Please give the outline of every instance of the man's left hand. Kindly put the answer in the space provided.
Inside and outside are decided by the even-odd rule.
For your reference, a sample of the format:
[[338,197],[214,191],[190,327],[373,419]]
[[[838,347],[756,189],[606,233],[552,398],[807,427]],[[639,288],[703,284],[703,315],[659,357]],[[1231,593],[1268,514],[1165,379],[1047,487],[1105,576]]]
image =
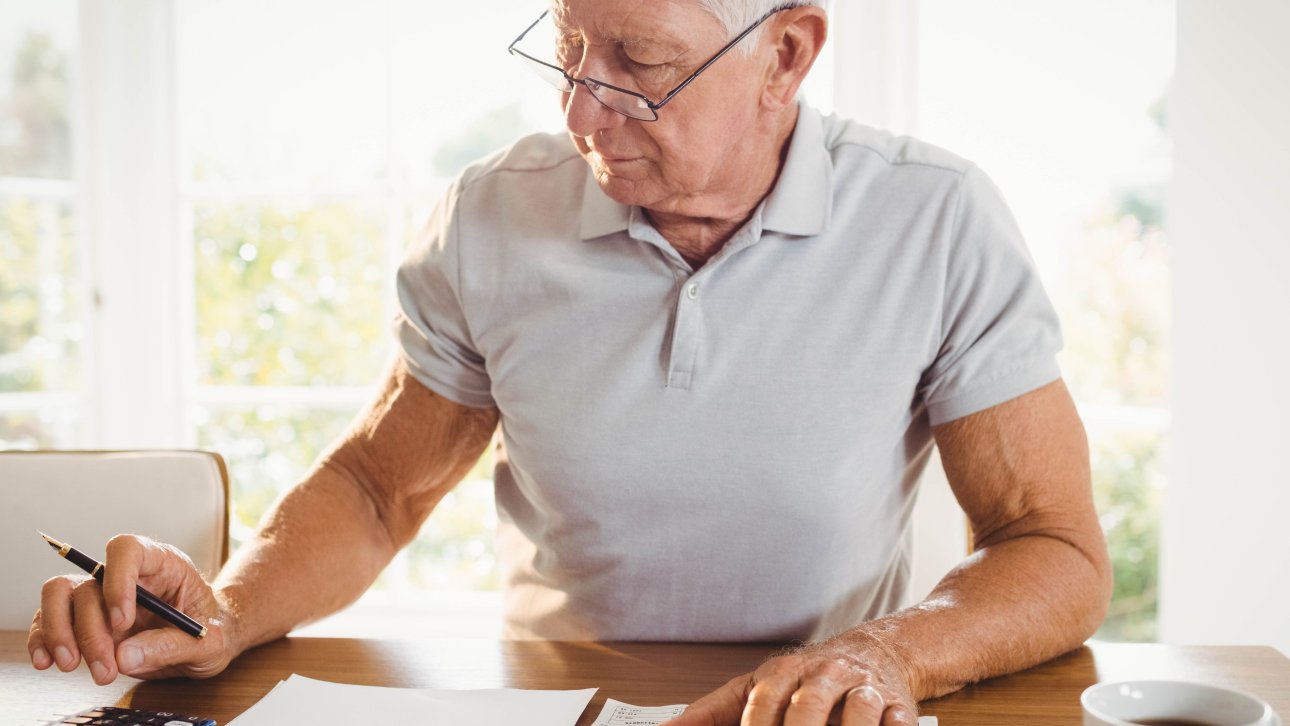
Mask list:
[[901,664],[880,647],[859,645],[841,638],[823,643],[814,644],[768,660],[751,673],[738,676],[692,704],[681,716],[667,722],[663,726],[863,726],[916,726],[918,710]]

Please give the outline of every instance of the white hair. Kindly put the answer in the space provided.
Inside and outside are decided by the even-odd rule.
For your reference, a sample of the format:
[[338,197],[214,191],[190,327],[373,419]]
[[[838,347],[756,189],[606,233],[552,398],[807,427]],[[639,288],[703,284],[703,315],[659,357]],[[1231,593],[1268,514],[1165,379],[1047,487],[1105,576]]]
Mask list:
[[[772,10],[785,7],[808,6],[826,7],[826,0],[700,0],[700,6],[716,18],[723,26],[728,37],[732,38]],[[731,52],[742,54],[750,53],[761,33],[763,27],[758,27],[735,48]]]

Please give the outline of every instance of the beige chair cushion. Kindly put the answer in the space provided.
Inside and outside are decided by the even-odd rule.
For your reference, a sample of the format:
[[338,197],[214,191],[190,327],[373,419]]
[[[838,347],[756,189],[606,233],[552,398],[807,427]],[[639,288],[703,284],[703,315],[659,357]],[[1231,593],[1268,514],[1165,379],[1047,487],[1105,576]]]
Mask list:
[[191,451],[145,451],[137,452],[0,452],[0,578],[0,629],[27,629],[39,604],[41,584],[54,575],[81,572],[59,556],[36,534],[39,529],[102,562],[107,540],[117,533],[138,533],[180,547],[207,576],[216,573],[227,557],[227,477],[222,460],[215,454]]

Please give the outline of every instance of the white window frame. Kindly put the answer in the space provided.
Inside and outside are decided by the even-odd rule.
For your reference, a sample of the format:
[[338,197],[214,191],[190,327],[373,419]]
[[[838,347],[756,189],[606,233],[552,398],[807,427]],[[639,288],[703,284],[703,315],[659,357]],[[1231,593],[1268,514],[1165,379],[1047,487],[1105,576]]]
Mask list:
[[85,445],[97,449],[182,446],[181,331],[184,318],[179,292],[182,285],[180,257],[173,234],[176,225],[174,81],[173,4],[167,0],[138,0],[126,4],[79,2],[78,105],[78,222],[86,248],[94,307],[89,318],[93,341],[86,361],[90,427]]
[[[404,213],[407,202],[426,191],[388,184],[348,189],[303,189],[244,184],[191,183],[180,134],[176,0],[136,0],[128,4],[80,0],[73,129],[76,182],[4,180],[0,191],[74,201],[84,269],[87,333],[83,346],[85,380],[81,392],[0,394],[0,412],[38,411],[47,407],[80,407],[84,424],[72,445],[85,448],[192,447],[198,438],[192,417],[193,407],[230,408],[271,403],[354,410],[370,399],[372,387],[260,387],[204,386],[196,384],[194,254],[192,241],[194,204],[213,201],[244,202],[289,197],[315,200],[361,199],[386,205],[385,261],[390,271],[401,257],[408,231]],[[918,0],[847,0],[833,3],[828,51],[821,61],[834,71],[819,100],[840,114],[901,133],[918,134]],[[924,582],[932,583],[961,557],[963,534],[945,529],[945,514],[953,504],[944,488],[932,485],[918,529],[936,533],[934,542],[920,542]],[[1168,410],[1086,405],[1081,410],[1090,428],[1164,432],[1170,427]],[[386,274],[385,304],[393,305],[393,278]]]

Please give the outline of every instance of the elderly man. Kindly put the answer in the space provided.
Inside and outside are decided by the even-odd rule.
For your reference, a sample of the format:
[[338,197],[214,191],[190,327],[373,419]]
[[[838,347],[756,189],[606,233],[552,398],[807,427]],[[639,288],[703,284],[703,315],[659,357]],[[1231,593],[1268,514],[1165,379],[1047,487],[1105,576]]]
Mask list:
[[[1091,500],[1085,436],[1055,365],[1058,326],[1009,213],[982,172],[945,151],[819,114],[797,100],[798,89],[826,38],[827,14],[809,1],[779,7],[765,0],[559,0],[539,22],[555,26],[555,53],[522,35],[511,50],[560,89],[569,134],[532,136],[466,171],[448,193],[398,273],[400,356],[377,401],[298,486],[287,492],[211,586],[172,548],[129,535],[111,540],[105,584],[56,577],[46,585],[28,645],[35,667],[71,670],[84,658],[100,684],[122,673],[144,677],[215,675],[243,650],[339,609],[363,592],[480,454],[500,423],[505,452],[496,475],[508,634],[521,638],[806,641],[694,704],[675,724],[913,724],[918,701],[1042,661],[1079,645],[1099,625],[1109,596],[1109,564]],[[900,611],[908,587],[908,514],[934,437],[977,547],[923,602]],[[139,581],[209,624],[210,636],[198,641],[137,614],[132,594]]]

